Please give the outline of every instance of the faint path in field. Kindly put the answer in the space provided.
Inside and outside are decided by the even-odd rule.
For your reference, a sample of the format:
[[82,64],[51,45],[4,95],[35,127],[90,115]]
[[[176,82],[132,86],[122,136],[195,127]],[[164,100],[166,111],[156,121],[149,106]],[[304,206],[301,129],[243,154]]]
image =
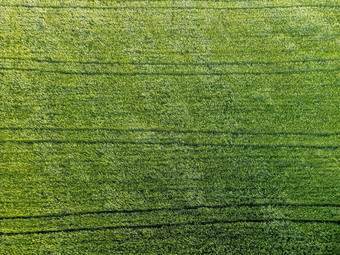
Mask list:
[[92,211],[85,212],[63,213],[50,214],[38,215],[4,216],[0,216],[0,220],[30,219],[49,218],[57,218],[71,216],[91,215],[108,214],[116,214],[123,213],[121,214],[138,213],[143,213],[163,211],[170,211],[168,212],[187,210],[195,210],[204,208],[211,209],[216,209],[246,207],[333,207],[337,208],[340,207],[340,204],[332,204],[328,203],[323,204],[319,203],[320,204],[296,203],[242,203],[240,204],[213,205],[186,206],[185,207],[163,208],[156,208],[142,209],[120,210],[114,210]]
[[227,147],[234,148],[232,147],[251,148],[299,148],[322,149],[336,149],[340,148],[340,145],[300,145],[280,144],[276,144],[271,145],[267,144],[235,144],[201,143],[177,142],[161,142],[139,141],[134,141],[112,140],[53,140],[49,140],[4,140],[0,141],[0,144],[6,143],[29,144],[49,143],[60,144],[70,143],[79,144],[122,144],[145,145],[161,145],[166,146],[173,145],[195,147],[206,147],[204,146],[213,147]]
[[68,5],[63,6],[49,5],[38,5],[16,4],[1,4],[0,7],[16,8],[41,9],[77,9],[100,10],[112,10],[141,9],[145,10],[152,9],[162,9],[185,10],[231,10],[229,11],[236,10],[255,10],[278,9],[283,9],[306,8],[340,8],[340,5],[300,5],[278,6],[264,6],[242,7],[207,7],[185,6],[150,6],[146,7],[140,6],[90,6],[72,5],[74,6]]
[[42,131],[82,131],[80,132],[87,131],[107,131],[120,133],[141,132],[167,133],[190,134],[209,134],[218,135],[222,134],[241,135],[252,135],[256,136],[260,135],[277,136],[291,136],[289,135],[296,136],[335,136],[340,135],[340,132],[327,133],[325,132],[314,133],[300,132],[244,132],[216,130],[195,130],[161,129],[153,128],[147,129],[139,128],[121,129],[117,128],[101,127],[74,127],[66,128],[68,127],[63,128],[55,127],[0,127],[0,130],[6,130],[17,131],[21,130]]
[[216,224],[224,224],[247,223],[262,223],[281,222],[304,223],[314,223],[333,224],[340,225],[340,220],[320,220],[298,219],[239,219],[237,220],[215,220],[198,222],[194,221],[174,223],[165,223],[142,225],[126,225],[94,227],[82,228],[72,228],[66,229],[46,230],[35,231],[19,232],[0,232],[0,236],[11,236],[24,235],[45,234],[62,233],[66,233],[86,231],[101,231],[105,230],[126,229],[135,229],[158,228],[184,226],[192,225],[193,226],[211,225]]

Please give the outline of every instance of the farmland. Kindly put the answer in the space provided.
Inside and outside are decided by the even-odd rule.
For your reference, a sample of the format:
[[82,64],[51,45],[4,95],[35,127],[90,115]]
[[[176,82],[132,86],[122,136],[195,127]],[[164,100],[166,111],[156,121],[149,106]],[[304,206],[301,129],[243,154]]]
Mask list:
[[334,0],[213,1],[175,0],[171,1],[45,0],[0,0],[0,254],[314,254],[335,254],[340,250],[339,93],[340,49],[339,2]]

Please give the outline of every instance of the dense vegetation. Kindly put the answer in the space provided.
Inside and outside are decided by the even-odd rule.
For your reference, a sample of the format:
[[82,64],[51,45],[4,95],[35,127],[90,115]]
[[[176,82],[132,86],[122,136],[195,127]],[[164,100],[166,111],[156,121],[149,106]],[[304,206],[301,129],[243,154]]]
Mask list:
[[284,254],[335,254],[339,247],[340,216],[339,147],[339,72],[340,68],[339,23],[339,5],[335,0],[220,1],[113,1],[0,0],[0,254]]

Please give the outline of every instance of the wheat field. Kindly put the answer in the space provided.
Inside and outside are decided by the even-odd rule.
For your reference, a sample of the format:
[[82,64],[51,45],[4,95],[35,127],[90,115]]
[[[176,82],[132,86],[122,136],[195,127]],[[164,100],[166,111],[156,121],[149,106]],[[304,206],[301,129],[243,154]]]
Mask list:
[[314,254],[339,254],[340,247],[339,96],[340,47],[339,2],[331,0],[232,0],[228,1],[198,0],[147,1],[71,0],[0,0],[0,254]]

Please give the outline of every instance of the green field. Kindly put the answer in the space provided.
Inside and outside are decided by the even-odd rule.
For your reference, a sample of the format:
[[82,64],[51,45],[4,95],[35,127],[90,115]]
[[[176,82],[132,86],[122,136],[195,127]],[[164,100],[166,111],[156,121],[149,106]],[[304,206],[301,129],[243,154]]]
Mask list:
[[254,254],[340,254],[340,125],[340,21],[339,2],[335,0],[229,0],[116,1],[106,0],[0,0],[0,254]]

